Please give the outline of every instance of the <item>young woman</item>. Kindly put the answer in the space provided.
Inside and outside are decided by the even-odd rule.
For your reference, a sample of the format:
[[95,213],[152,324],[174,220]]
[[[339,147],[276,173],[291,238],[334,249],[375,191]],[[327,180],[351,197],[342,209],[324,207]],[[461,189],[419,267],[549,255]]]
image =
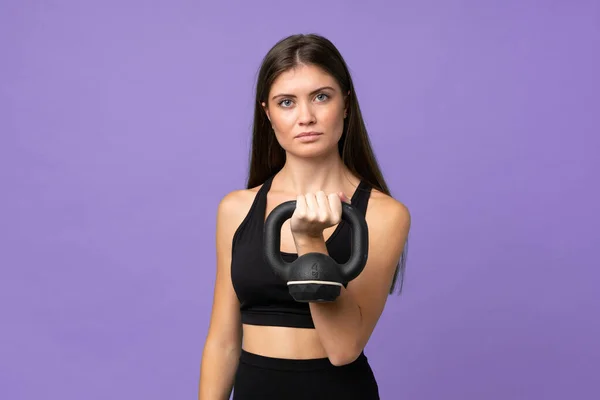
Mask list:
[[[251,159],[247,189],[234,191],[224,196],[218,208],[216,233],[217,253],[216,281],[211,320],[202,358],[199,391],[199,400],[226,400],[233,393],[233,399],[312,399],[379,399],[378,386],[363,350],[372,333],[398,278],[402,276],[410,219],[407,207],[391,197],[373,154],[349,71],[341,55],[330,41],[319,35],[293,35],[278,42],[266,55],[258,76]],[[342,264],[349,259],[351,226],[340,220],[342,201],[349,202],[365,215],[369,231],[368,261],[362,273],[344,287],[336,301],[323,303],[294,301],[285,282],[276,276],[264,260],[263,226],[268,215],[277,205],[290,200],[297,200],[295,212],[282,228],[281,249],[283,259],[289,262],[308,252],[323,252]]]

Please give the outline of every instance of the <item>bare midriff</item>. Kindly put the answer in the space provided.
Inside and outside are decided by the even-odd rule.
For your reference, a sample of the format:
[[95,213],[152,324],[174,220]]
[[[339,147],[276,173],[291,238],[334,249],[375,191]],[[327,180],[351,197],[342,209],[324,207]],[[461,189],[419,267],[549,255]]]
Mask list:
[[243,324],[243,349],[248,352],[268,357],[288,359],[305,359],[326,358],[327,356],[315,329],[249,325]]

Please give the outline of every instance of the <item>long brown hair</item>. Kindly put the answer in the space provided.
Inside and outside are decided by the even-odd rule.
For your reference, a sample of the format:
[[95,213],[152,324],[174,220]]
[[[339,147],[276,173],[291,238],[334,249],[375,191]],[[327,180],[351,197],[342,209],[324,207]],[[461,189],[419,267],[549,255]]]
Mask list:
[[[285,150],[279,145],[262,105],[263,102],[267,103],[269,92],[274,81],[280,74],[301,64],[318,66],[334,77],[345,94],[349,92],[348,103],[348,114],[344,121],[343,131],[338,147],[342,161],[350,171],[376,189],[388,195],[390,191],[385,181],[372,149],[367,131],[361,112],[350,72],[341,54],[331,41],[324,37],[316,34],[295,34],[282,39],[271,48],[264,58],[257,77],[255,105],[249,170],[246,187],[253,188],[260,185],[281,170],[285,163]],[[395,273],[390,293],[394,291],[400,277],[400,291],[403,280],[407,248],[406,244],[403,254]]]

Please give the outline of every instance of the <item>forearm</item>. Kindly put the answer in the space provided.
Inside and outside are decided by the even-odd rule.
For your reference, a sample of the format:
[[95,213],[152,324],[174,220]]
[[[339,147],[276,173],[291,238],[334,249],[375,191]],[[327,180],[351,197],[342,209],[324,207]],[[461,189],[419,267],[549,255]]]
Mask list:
[[[360,344],[360,335],[362,324],[362,316],[360,308],[350,293],[342,286],[340,295],[335,301],[320,303],[313,302],[309,304],[313,321],[321,342],[333,364],[345,364],[353,361],[362,350]],[[320,238],[296,239],[296,245],[299,256],[312,252],[317,252],[328,254],[324,240]]]
[[316,303],[310,303],[310,307],[312,318],[322,344],[326,351],[332,363],[339,365],[350,363],[360,354],[361,349],[359,343],[362,321],[360,309],[348,291],[342,287],[340,295],[334,302]]
[[208,342],[204,348],[202,360],[198,396],[198,400],[228,400],[232,391],[235,373],[238,365],[240,349],[236,347],[228,347]]

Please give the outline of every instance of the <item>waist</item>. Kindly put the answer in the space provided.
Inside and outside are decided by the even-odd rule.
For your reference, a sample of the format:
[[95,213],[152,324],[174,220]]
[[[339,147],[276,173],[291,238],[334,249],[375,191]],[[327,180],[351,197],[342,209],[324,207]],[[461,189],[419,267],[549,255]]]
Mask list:
[[256,354],[242,349],[239,360],[241,364],[250,365],[254,367],[277,370],[284,371],[309,371],[327,369],[345,369],[361,366],[369,368],[368,360],[364,352],[352,363],[342,367],[336,367],[325,357],[321,357],[305,359],[296,359],[272,357]]
[[326,360],[327,355],[321,343],[316,330],[308,328],[296,328],[273,326],[262,326],[243,324],[243,338],[242,349],[250,353],[267,357],[287,359],[312,359],[325,358]]

